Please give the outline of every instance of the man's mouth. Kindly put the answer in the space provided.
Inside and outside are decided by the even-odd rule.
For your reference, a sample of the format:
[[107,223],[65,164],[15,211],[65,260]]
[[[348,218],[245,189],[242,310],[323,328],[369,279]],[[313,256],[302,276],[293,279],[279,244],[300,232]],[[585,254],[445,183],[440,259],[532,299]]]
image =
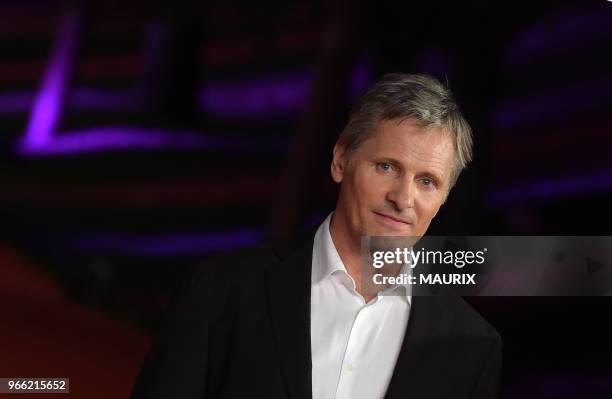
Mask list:
[[399,218],[379,212],[373,211],[373,212],[377,217],[380,220],[387,224],[389,224],[395,226],[404,226],[412,224],[411,220],[403,219]]

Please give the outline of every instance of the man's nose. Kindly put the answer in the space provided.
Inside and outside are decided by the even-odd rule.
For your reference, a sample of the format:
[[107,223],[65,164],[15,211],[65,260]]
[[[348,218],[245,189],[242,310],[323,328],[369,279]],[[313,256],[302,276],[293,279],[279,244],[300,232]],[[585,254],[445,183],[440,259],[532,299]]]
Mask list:
[[400,179],[396,180],[387,195],[387,199],[394,204],[398,211],[414,207],[414,199],[416,192],[416,183],[412,179],[405,178],[407,179]]

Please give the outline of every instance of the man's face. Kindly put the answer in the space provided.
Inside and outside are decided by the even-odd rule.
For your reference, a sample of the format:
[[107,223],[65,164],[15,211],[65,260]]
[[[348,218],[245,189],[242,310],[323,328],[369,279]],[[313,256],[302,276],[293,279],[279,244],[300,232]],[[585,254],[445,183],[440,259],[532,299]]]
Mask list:
[[355,150],[348,154],[341,145],[336,144],[331,168],[332,176],[337,183],[341,183],[340,193],[334,217],[342,230],[349,235],[351,240],[360,240],[361,236],[408,236],[419,237],[424,235],[432,220],[445,200],[450,186],[452,165],[454,158],[454,148],[451,136],[444,133],[441,128],[422,129],[411,118],[403,121],[397,120],[380,121],[375,132]]

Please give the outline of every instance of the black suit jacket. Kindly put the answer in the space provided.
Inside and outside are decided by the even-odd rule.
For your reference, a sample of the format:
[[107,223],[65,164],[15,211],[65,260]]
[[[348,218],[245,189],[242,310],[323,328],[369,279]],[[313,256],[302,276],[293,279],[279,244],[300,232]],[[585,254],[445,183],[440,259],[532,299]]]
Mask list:
[[[279,245],[273,245],[240,251],[219,257],[196,270],[185,282],[174,298],[165,322],[145,360],[133,390],[132,399],[175,398],[279,398],[306,399],[312,397],[311,378],[310,305],[312,251],[314,231],[299,239]],[[425,297],[413,296],[411,313],[401,350],[385,398],[432,399],[436,398],[463,399],[496,398],[500,372],[502,342],[499,334],[460,297]]]

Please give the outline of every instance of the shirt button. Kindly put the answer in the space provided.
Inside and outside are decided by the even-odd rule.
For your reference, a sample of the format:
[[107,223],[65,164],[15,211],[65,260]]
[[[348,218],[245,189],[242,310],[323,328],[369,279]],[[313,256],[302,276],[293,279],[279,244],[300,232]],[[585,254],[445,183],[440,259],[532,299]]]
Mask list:
[[350,372],[353,371],[353,365],[350,363],[346,365],[345,368],[346,370]]

